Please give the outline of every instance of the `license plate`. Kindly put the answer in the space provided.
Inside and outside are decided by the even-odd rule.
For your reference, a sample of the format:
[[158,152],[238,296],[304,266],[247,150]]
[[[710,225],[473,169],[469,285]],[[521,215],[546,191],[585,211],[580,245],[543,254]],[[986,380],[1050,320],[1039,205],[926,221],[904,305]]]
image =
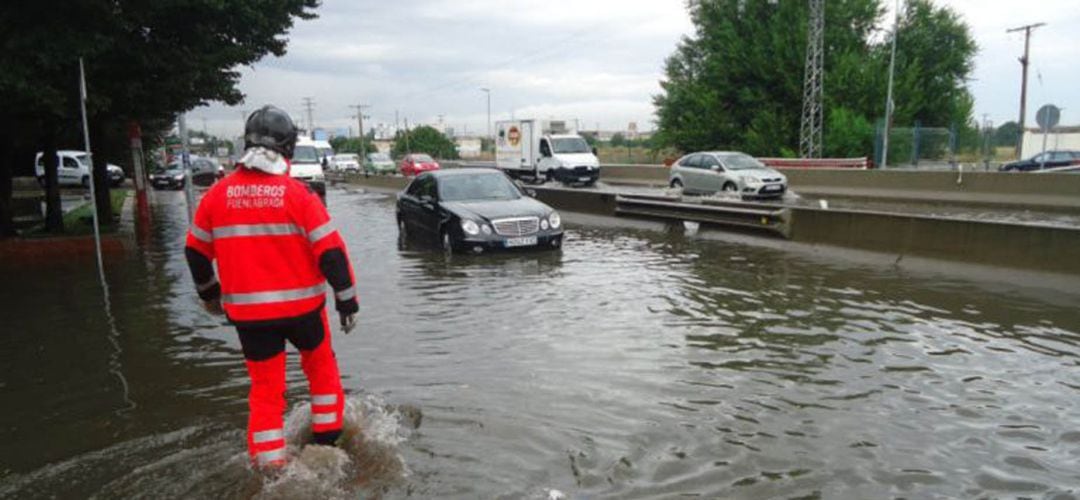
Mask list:
[[506,248],[529,246],[535,246],[537,243],[537,237],[533,236],[527,237],[509,238],[505,240],[504,244]]
[[589,177],[579,177],[579,182],[587,182],[591,180],[591,178]]
[[762,188],[762,192],[778,191],[782,189],[782,186],[778,185],[769,185],[771,186],[766,186]]

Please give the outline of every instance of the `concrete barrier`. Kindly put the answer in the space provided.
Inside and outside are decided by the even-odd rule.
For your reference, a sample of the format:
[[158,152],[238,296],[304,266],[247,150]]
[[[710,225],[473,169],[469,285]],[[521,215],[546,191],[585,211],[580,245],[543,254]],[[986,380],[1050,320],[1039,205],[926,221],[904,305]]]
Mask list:
[[1072,174],[1009,173],[991,172],[962,172],[886,170],[800,169],[781,169],[788,179],[792,189],[801,194],[908,201],[923,201],[975,205],[1011,206],[1058,210],[1080,210],[1080,175]]
[[1074,274],[1080,275],[1080,260],[1075,257],[1080,244],[1080,230],[1060,227],[973,221],[946,218],[846,210],[825,210],[810,208],[792,208],[790,238],[795,241],[818,244],[824,244],[897,254],[898,259],[910,255],[1007,267]]

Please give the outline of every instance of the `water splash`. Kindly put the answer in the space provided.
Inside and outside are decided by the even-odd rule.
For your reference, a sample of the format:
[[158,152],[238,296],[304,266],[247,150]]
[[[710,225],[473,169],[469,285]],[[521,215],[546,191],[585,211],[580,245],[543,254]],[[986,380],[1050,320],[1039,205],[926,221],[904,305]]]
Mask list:
[[340,447],[321,446],[312,444],[310,403],[303,403],[293,408],[286,417],[285,430],[289,451],[289,463],[283,470],[266,477],[255,497],[264,499],[293,498],[355,498],[359,493],[378,494],[399,483],[410,474],[398,447],[407,437],[407,425],[403,424],[403,409],[396,407],[390,407],[373,395],[361,397],[347,397],[345,402],[343,432]]

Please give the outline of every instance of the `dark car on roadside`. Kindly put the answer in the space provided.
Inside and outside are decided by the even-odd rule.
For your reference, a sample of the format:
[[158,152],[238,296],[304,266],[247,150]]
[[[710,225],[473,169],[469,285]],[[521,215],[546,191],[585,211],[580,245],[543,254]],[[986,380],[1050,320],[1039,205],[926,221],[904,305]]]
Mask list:
[[[166,167],[153,172],[149,176],[151,186],[156,189],[174,189],[178,190],[184,188],[186,183],[184,168],[180,160],[175,160]],[[198,186],[209,186],[224,175],[224,168],[213,159],[193,156],[190,161],[192,171],[193,185]]]
[[482,253],[486,251],[521,248],[556,249],[562,245],[563,231],[561,217],[552,208],[528,195],[504,173],[498,170],[479,168],[463,168],[420,173],[397,197],[397,222],[403,240],[408,238],[436,242],[445,252],[461,252]]
[[1060,167],[1064,167],[1080,165],[1080,151],[1074,150],[1054,150],[1040,153],[1028,159],[1004,164],[999,171],[1007,172],[1012,171],[1025,172]]

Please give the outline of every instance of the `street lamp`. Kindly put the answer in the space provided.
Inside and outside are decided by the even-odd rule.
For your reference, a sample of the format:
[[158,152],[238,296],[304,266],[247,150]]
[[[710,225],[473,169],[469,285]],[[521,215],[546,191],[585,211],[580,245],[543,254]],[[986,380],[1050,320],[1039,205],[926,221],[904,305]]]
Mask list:
[[491,131],[491,90],[488,88],[480,88],[479,90],[485,93],[487,98],[487,135],[489,139],[493,138]]

